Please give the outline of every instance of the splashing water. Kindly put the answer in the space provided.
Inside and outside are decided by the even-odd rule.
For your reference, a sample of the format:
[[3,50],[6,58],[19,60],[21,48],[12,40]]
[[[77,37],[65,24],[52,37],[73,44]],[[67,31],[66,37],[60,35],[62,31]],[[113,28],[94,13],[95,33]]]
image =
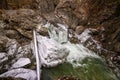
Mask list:
[[[43,68],[43,73],[45,74],[44,78],[47,75],[51,77],[53,80],[57,80],[58,77],[66,75],[72,75],[77,77],[81,79],[82,80],[118,80],[117,78],[111,71],[107,66],[103,60],[97,55],[92,51],[91,51],[85,47],[81,44],[73,44],[68,41],[68,33],[67,26],[62,24],[57,24],[59,27],[56,28],[56,27],[49,23],[48,23],[43,27],[47,27],[49,31],[50,38],[45,38],[48,40],[42,39],[40,39],[44,41],[42,43],[43,45],[47,43],[53,47],[48,49],[44,47],[45,50],[48,50],[49,53],[49,55],[54,55],[54,54],[56,55],[52,57],[53,61],[52,59],[53,63],[58,60],[63,60],[64,59],[66,61],[60,62],[61,65],[59,65],[59,61],[56,63],[55,64],[56,67],[50,66],[54,68]],[[65,53],[64,50],[60,52],[59,50],[60,48],[64,48],[65,49]],[[46,64],[47,65],[49,65],[50,64],[48,60]],[[51,52],[49,52],[50,51],[52,51],[49,49],[56,49]],[[47,52],[46,52],[42,55],[45,56]],[[42,49],[39,50],[41,50],[44,48],[41,45]],[[57,51],[57,50],[58,47],[58,52],[54,52]],[[58,57],[61,55],[62,55],[62,57]],[[42,80],[48,80],[46,79],[42,78],[44,79]],[[56,47],[55,46],[55,44],[57,44]],[[67,55],[63,55],[67,53]],[[47,44],[46,46],[49,45]],[[51,59],[50,57],[49,59]],[[56,66],[57,64],[58,66]],[[84,40],[84,37],[83,38]],[[58,58],[60,59],[57,59]],[[61,64],[62,63],[64,64]]]

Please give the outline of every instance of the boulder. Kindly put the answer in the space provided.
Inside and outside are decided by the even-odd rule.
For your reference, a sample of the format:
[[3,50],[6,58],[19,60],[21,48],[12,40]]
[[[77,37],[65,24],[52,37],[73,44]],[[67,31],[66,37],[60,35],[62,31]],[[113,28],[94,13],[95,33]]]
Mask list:
[[41,18],[36,10],[36,13],[34,10],[30,9],[20,9],[16,10],[8,10],[4,11],[3,16],[4,23],[5,22],[8,26],[3,28],[6,30],[12,30],[10,29],[15,30],[19,33],[20,38],[22,36],[28,39],[32,39],[32,30],[40,23],[41,19]]
[[8,60],[7,53],[3,53],[5,52],[1,53],[0,54],[0,67],[1,65],[2,64]]
[[0,0],[0,9],[8,9],[8,5],[7,0]]
[[21,59],[17,59],[19,60],[13,64],[11,68],[21,68],[26,66],[30,64],[31,62],[29,58],[19,58]]
[[48,29],[44,27],[42,27],[38,30],[36,31],[41,35],[45,36],[49,36],[48,31]]
[[52,39],[46,38],[48,37],[43,37],[39,35],[37,37],[38,41],[37,39],[38,43],[38,48],[41,61],[42,65],[45,67],[53,67],[58,65],[59,64],[63,63],[64,62],[66,58],[69,53],[69,50],[68,50],[64,47],[59,44],[59,43]]
[[75,30],[75,31],[77,34],[81,34],[85,29],[85,27],[81,26],[77,26]]
[[6,30],[6,33],[5,33],[7,37],[11,39],[15,39],[19,37],[18,34],[18,32],[14,30]]
[[19,46],[18,42],[14,39],[12,39],[8,41],[6,45],[7,53],[7,55],[12,57],[16,55],[17,54],[17,50]]
[[0,36],[1,37],[0,40],[0,52],[2,52],[6,51],[6,45],[8,41],[8,38],[3,36]]

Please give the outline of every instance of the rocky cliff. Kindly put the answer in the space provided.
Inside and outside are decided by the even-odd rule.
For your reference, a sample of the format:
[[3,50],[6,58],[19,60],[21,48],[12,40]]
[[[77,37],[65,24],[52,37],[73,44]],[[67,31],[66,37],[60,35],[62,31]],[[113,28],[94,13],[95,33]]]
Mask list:
[[[99,42],[102,46],[105,49],[110,51],[108,52],[101,52],[102,56],[104,56],[109,64],[110,64],[109,61],[110,59],[119,69],[120,72],[120,0],[0,0],[0,18],[2,22],[0,22],[0,23],[4,22],[5,23],[0,26],[1,30],[0,36],[1,35],[6,35],[8,38],[15,39],[13,38],[17,39],[20,44],[26,44],[30,42],[32,37],[32,29],[34,29],[36,25],[45,20],[55,25],[56,25],[57,22],[66,24],[69,26],[69,30],[72,31],[73,34],[80,34],[87,28],[94,29],[91,34],[93,38]],[[6,39],[2,39],[4,40],[0,40],[0,51],[5,50],[5,44]],[[74,38],[72,38],[71,42],[79,42],[78,39]],[[113,68],[112,66],[109,67]]]

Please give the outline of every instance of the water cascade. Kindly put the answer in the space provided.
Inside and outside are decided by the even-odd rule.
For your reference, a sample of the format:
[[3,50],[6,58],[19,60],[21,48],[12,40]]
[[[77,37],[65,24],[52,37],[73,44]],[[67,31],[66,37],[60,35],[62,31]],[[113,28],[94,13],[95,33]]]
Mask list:
[[[46,79],[46,76],[50,78],[51,78],[51,80],[56,80],[60,77],[65,76],[74,76],[80,79],[81,80],[118,80],[117,78],[107,66],[102,58],[100,58],[97,54],[83,46],[83,44],[77,43],[79,44],[74,44],[69,41],[68,38],[69,38],[68,34],[69,34],[67,29],[67,25],[59,24],[58,22],[58,27],[56,27],[49,23],[44,24],[46,25],[40,25],[38,29],[39,29],[42,27],[43,27],[47,28],[49,33],[49,37],[42,36],[38,34],[37,33],[37,38],[38,44],[39,54],[41,58],[41,62],[44,67],[43,70],[43,80],[49,80],[48,78]],[[84,40],[84,37],[83,38]],[[59,64],[61,65],[58,65]]]

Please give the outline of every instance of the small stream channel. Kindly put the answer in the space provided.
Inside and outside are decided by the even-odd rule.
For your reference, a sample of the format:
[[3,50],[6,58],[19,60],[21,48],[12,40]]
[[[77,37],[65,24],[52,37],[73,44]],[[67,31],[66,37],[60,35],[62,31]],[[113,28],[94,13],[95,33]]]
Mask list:
[[[71,77],[75,77],[79,80],[118,80],[114,73],[113,73],[111,69],[108,68],[105,62],[102,58],[92,51],[91,51],[85,47],[81,43],[75,44],[69,42],[68,37],[69,39],[67,27],[66,25],[58,24],[59,27],[57,28],[52,25],[53,24],[47,23],[47,24],[43,26],[46,27],[49,31],[49,38],[45,38],[42,36],[40,36],[44,38],[36,37],[38,38],[38,42],[41,42],[40,46],[42,46],[42,48],[38,50],[42,50],[43,48],[43,51],[40,51],[39,54],[47,55],[51,55],[52,52],[53,57],[49,58],[51,59],[51,62],[46,59],[42,60],[44,62],[42,63],[46,65],[47,66],[42,68],[42,80],[57,80],[61,77],[65,77],[66,76]],[[59,48],[64,48],[70,53],[67,56],[62,53],[65,53],[65,50],[61,51],[59,51]],[[51,49],[47,46],[51,46],[50,47],[54,46],[54,45],[56,46],[52,48],[56,48],[57,49],[49,50]],[[60,60],[63,60],[63,62],[59,62],[59,59],[54,58],[56,57],[56,56],[60,58]],[[61,55],[65,56],[66,57],[61,57]],[[57,52],[58,49],[58,54]],[[67,80],[69,79],[64,79]],[[57,65],[58,64],[60,65]]]

